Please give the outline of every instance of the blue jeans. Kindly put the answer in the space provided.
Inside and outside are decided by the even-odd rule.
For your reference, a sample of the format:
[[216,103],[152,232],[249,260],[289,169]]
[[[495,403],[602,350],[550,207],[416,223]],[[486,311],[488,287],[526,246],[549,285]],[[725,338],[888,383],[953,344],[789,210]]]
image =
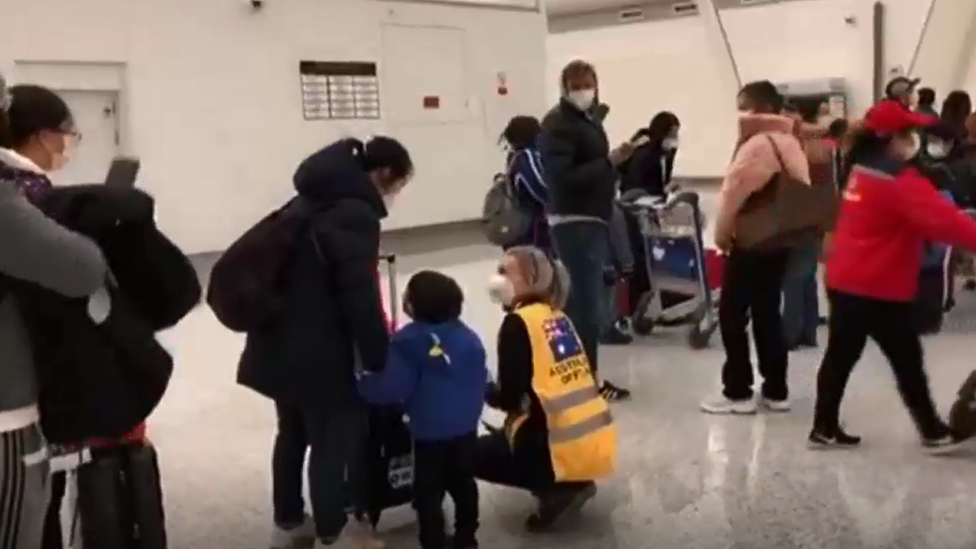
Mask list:
[[818,247],[816,243],[809,243],[796,248],[790,257],[783,283],[783,327],[784,339],[788,346],[801,342],[808,343],[816,342],[819,319],[819,304],[817,274],[817,261]]
[[610,254],[608,229],[605,224],[595,221],[574,221],[557,224],[552,227],[552,238],[555,252],[566,268],[570,277],[570,292],[565,311],[577,331],[594,374],[598,368],[597,349],[606,319],[609,314],[604,270],[609,261]]

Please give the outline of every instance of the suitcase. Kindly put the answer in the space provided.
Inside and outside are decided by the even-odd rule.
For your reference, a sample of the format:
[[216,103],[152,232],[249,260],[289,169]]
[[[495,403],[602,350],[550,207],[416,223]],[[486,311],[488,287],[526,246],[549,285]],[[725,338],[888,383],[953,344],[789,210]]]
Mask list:
[[[369,413],[369,431],[365,463],[367,468],[365,475],[367,511],[369,522],[375,529],[384,510],[408,504],[412,499],[413,463],[413,441],[402,410],[395,406],[372,407]],[[394,329],[398,324],[399,303],[396,279],[396,256],[391,254],[382,254],[380,260],[386,263],[388,280],[387,297],[391,325]]]
[[93,450],[92,461],[83,465],[77,471],[77,518],[80,522],[80,528],[82,547],[93,549],[167,549],[167,541],[163,500],[157,456],[154,447],[147,443],[136,443],[110,448]]
[[951,429],[956,436],[963,438],[970,438],[976,435],[976,370],[966,378],[957,393],[957,398],[950,410],[949,417],[949,424]]

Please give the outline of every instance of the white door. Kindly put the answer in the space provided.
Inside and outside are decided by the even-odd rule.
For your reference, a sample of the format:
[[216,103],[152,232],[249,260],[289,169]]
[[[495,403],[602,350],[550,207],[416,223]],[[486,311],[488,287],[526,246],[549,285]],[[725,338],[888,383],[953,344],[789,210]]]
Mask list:
[[78,146],[67,166],[51,176],[55,185],[67,185],[103,182],[112,160],[119,152],[118,96],[116,92],[102,91],[61,91],[59,93],[68,105],[74,117],[77,130],[81,136]]

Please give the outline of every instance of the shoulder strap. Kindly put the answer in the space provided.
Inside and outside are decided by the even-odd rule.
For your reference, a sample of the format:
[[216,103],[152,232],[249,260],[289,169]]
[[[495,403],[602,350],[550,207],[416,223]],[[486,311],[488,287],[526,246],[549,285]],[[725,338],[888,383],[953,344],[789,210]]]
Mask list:
[[786,167],[782,157],[779,149],[775,142],[775,141],[769,133],[765,133],[764,136],[770,144],[776,157],[780,167],[780,171],[786,171]]

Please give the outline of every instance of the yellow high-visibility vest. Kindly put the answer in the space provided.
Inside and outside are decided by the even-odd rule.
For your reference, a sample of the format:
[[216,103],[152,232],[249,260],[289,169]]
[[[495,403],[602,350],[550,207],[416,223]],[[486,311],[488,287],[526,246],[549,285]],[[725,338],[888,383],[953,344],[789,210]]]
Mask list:
[[[573,325],[563,313],[543,304],[538,303],[520,307],[515,311],[524,321],[530,338],[533,360],[532,388],[539,400],[546,416],[552,465],[556,481],[579,481],[592,480],[612,473],[615,468],[617,439],[616,429],[607,403],[600,395],[587,358]],[[514,443],[515,433],[528,417],[528,405],[522,413],[509,415],[504,424],[510,443]]]

